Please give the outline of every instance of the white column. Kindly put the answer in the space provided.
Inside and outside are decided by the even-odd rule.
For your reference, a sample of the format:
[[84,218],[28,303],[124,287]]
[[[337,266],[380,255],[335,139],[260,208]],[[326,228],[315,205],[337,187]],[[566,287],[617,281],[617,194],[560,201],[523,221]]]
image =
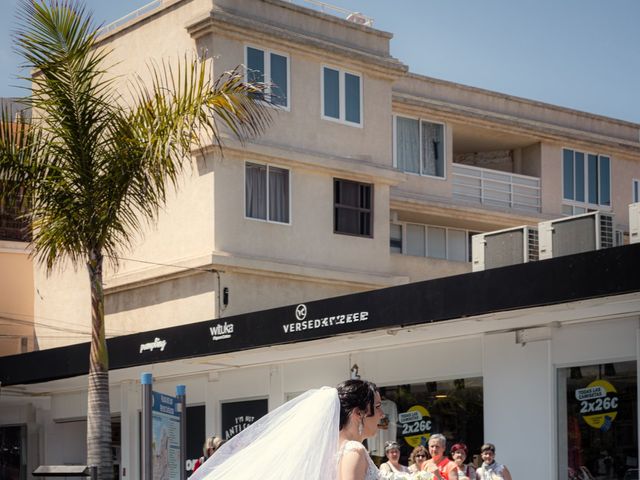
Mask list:
[[140,407],[140,390],[136,381],[130,380],[126,380],[121,383],[120,393],[121,395],[121,450],[120,473],[122,480],[131,479],[136,479],[139,475],[139,431],[138,424],[139,420],[138,416]]
[[219,390],[220,386],[218,373],[210,372],[208,376],[205,394],[205,423],[206,425],[205,436],[214,435],[212,434],[222,435],[219,414],[219,407],[220,395]]
[[269,383],[269,403],[268,408],[270,412],[285,403],[284,381],[282,367],[281,365],[271,365],[269,372],[270,376]]
[[[484,440],[496,444],[496,458],[498,462],[506,464],[510,470],[513,478],[520,480],[557,479],[556,457],[553,452],[556,444],[556,437],[554,415],[552,366],[550,359],[550,340],[539,340],[516,344],[516,336],[514,332],[486,335],[483,339]],[[531,452],[536,452],[536,468],[532,468]]]

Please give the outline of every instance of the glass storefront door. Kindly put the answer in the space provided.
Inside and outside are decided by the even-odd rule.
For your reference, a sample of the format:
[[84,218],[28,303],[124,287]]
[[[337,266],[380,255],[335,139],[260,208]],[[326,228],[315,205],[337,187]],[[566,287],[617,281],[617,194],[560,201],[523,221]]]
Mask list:
[[27,478],[26,457],[26,426],[22,425],[20,426],[4,426],[0,427],[0,479],[7,480],[23,480]]
[[559,448],[558,459],[560,480],[638,480],[637,387],[636,361],[629,361],[583,366],[578,366],[558,369],[558,442]]

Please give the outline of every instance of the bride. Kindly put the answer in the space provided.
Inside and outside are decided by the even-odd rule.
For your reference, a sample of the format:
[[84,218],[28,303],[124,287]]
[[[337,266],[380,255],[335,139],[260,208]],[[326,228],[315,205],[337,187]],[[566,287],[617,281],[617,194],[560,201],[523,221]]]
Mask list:
[[308,391],[268,414],[224,444],[191,476],[189,480],[378,480],[379,473],[361,442],[366,438],[376,434],[378,424],[384,415],[381,406],[381,398],[374,383],[358,379],[345,381],[336,388],[325,387]]

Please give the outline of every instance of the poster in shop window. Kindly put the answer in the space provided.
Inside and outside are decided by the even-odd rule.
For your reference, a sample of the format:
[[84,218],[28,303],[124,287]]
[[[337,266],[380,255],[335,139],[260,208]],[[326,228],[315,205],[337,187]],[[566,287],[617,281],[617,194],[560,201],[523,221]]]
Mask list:
[[267,414],[268,410],[268,403],[267,399],[259,399],[255,400],[249,400],[223,403],[221,407],[222,421],[222,434],[224,439],[228,440],[252,424],[263,416]]
[[415,405],[410,407],[407,411],[398,415],[398,428],[406,443],[413,447],[420,445],[426,445],[431,435],[432,423],[431,416],[428,410],[423,405]]
[[619,399],[617,390],[611,383],[606,380],[599,379],[592,382],[584,388],[575,390],[575,396],[579,403],[580,407],[580,413],[585,422],[591,427],[606,432],[611,428],[613,422],[616,418],[618,409]]
[[179,401],[174,397],[162,394],[154,391],[152,395],[152,446],[153,480],[180,480],[180,422]]

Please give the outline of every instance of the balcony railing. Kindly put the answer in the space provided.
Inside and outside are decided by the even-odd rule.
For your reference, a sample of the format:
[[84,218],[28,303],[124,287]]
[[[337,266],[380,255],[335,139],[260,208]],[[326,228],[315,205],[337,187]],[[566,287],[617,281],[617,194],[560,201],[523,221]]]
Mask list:
[[541,212],[541,191],[539,178],[454,163],[452,179],[453,183],[453,197],[458,199],[477,204],[517,210],[532,212]]

